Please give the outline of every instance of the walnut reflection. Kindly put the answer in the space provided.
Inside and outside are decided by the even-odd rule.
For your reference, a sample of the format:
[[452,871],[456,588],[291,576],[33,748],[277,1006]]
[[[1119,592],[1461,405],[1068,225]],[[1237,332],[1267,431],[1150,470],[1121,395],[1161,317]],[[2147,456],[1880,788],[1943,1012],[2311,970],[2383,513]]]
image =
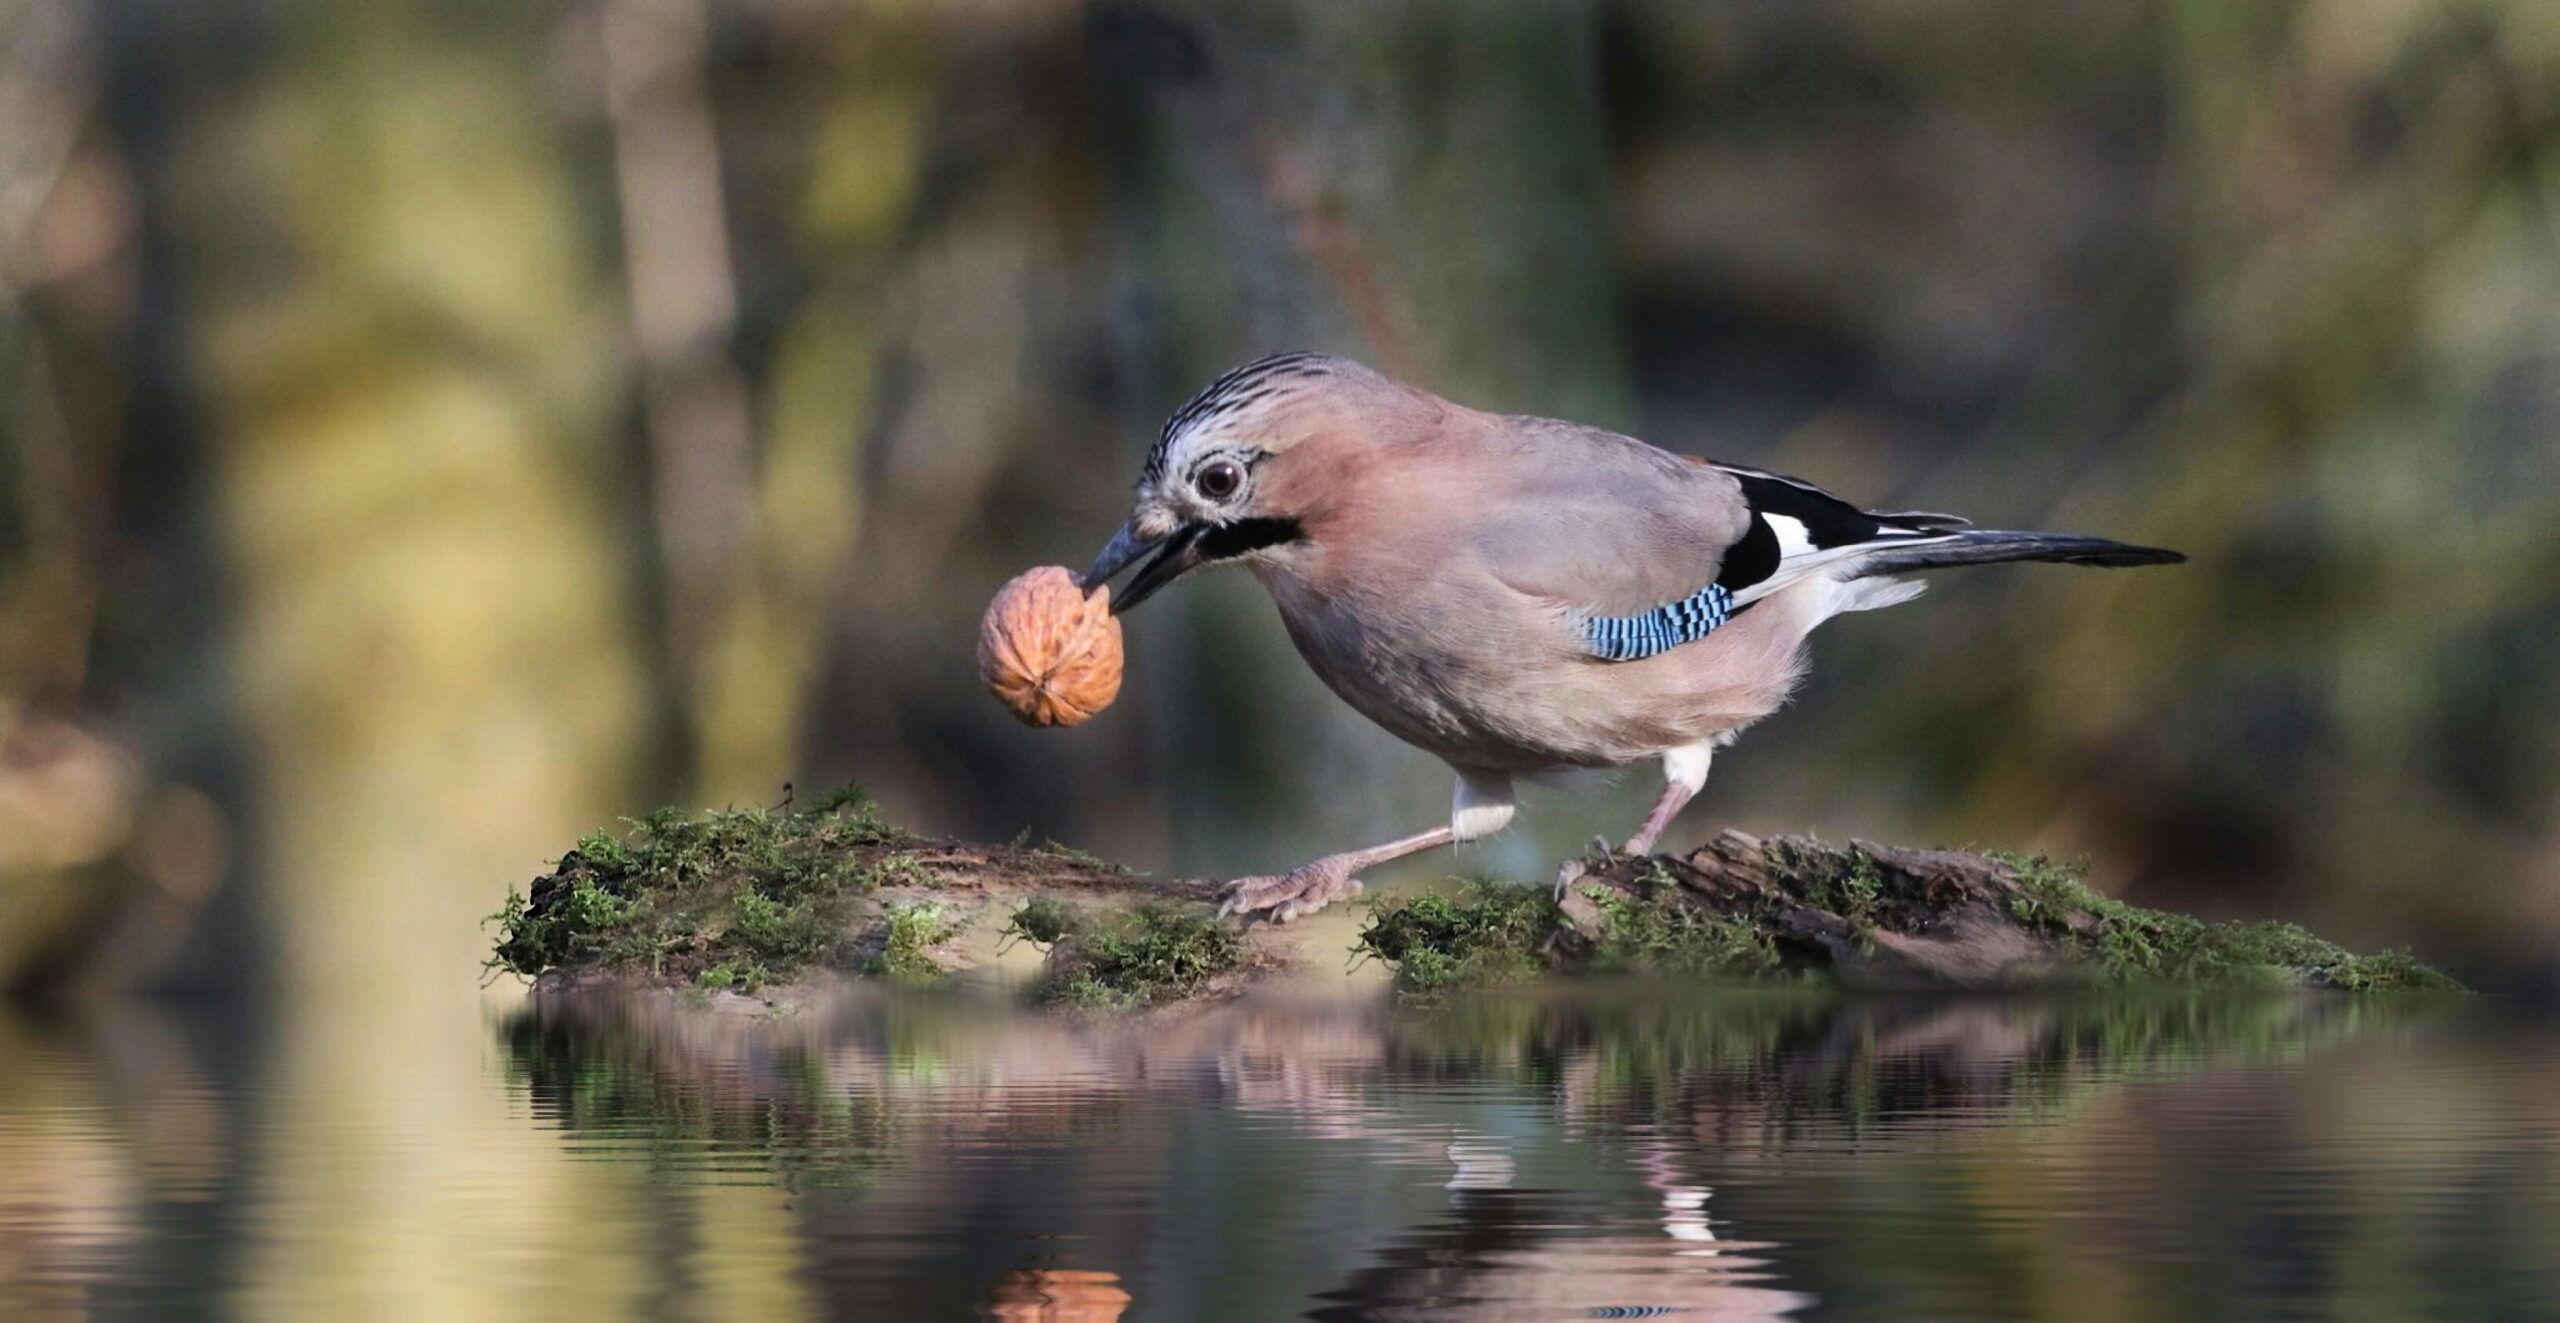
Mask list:
[[1015,1323],[1112,1323],[1121,1318],[1132,1297],[1120,1287],[1118,1274],[1106,1271],[1057,1269],[1017,1269],[1000,1276],[977,1311],[978,1316]]

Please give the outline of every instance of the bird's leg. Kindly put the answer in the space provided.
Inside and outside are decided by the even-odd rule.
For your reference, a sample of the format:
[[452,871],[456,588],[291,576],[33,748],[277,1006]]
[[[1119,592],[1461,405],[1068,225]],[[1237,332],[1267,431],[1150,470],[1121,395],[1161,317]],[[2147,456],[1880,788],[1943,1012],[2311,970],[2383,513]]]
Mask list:
[[1631,857],[1647,855],[1675,817],[1696,793],[1694,788],[1677,781],[1667,782],[1650,812],[1634,836],[1625,843],[1621,853]]
[[1659,798],[1634,837],[1625,844],[1624,853],[1631,856],[1641,856],[1649,853],[1676,816],[1703,786],[1707,777],[1712,749],[1706,744],[1667,750],[1662,757],[1666,784]]
[[1228,884],[1220,906],[1219,914],[1262,915],[1283,924],[1316,911],[1335,901],[1357,895],[1364,887],[1357,873],[1371,866],[1451,843],[1453,830],[1446,825],[1369,848],[1324,856],[1283,874],[1240,878]]
[[1219,914],[1266,915],[1274,922],[1285,923],[1315,912],[1334,901],[1358,895],[1364,886],[1356,874],[1368,868],[1426,850],[1491,834],[1509,822],[1515,808],[1507,776],[1462,773],[1458,780],[1450,824],[1368,848],[1329,855],[1279,875],[1241,878],[1227,885]]
[[[1666,751],[1662,756],[1665,779],[1664,789],[1634,837],[1627,841],[1620,853],[1632,858],[1647,855],[1679,812],[1703,788],[1713,747],[1703,744]],[[1553,884],[1553,894],[1560,903],[1566,900],[1574,884],[1587,874],[1591,866],[1584,858],[1563,860]],[[1605,840],[1595,838],[1593,854],[1607,864],[1611,852]]]

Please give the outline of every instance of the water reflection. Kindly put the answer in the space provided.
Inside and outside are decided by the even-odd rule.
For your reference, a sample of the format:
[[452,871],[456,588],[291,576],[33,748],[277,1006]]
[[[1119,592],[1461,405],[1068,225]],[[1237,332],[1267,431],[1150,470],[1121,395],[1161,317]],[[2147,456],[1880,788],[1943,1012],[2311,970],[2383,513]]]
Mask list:
[[237,1120],[226,1090],[173,1021],[142,1008],[112,1004],[72,1008],[42,1025],[0,1011],[0,1317],[74,1314],[114,1296],[114,1286],[203,1268],[202,1246],[218,1238],[231,1219],[239,1188]]
[[1556,1084],[1592,1057],[1591,1005],[1505,1001],[1528,1016],[1400,1015],[1375,998],[1283,997],[1136,1023],[1060,1021],[978,1001],[908,997],[852,1000],[762,1034],[653,1002],[540,1004],[508,1026],[509,1047],[538,1114],[678,1179],[753,1164],[798,1193],[821,1289],[836,1312],[887,1305],[1011,1318],[1234,1317],[1307,1313],[1320,1318],[1585,1316],[1590,1309],[1671,1310],[1713,1318],[1777,1318],[1804,1303],[1802,1294],[1770,1284],[1752,1243],[1721,1238],[1705,1211],[1709,1190],[1679,1173],[1664,1144],[1593,1146],[1555,1126]]
[[411,1068],[426,1096],[458,1099],[461,1115],[421,1127],[381,1100],[404,1086],[314,1070],[292,1044],[336,1034],[169,1020],[146,1011],[0,1025],[0,1312],[153,1313],[214,1298],[260,1314],[325,1316],[328,1301],[473,1301],[477,1315],[979,1317],[1002,1319],[1768,1317],[1878,1318],[2538,1317],[2560,1302],[2559,1042],[2479,1008],[2313,998],[1926,1001],[1599,987],[1469,999],[1426,1014],[1339,992],[1290,994],[1141,1022],[1060,1020],[965,996],[858,996],[770,1025],[647,999],[536,1002],[498,1018],[477,1057],[424,1045]]
[[[2099,1264],[2161,1253],[2126,1210],[2183,1197],[2157,1170],[2161,1145],[2251,1124],[2217,1143],[2291,1141],[2308,1122],[2285,1105],[2326,1056],[2392,1060],[2428,1043],[2424,1007],[2329,998],[1888,1001],[1627,988],[1476,999],[1426,1014],[1343,998],[1275,999],[1153,1022],[1067,1025],[979,1002],[912,998],[855,1000],[753,1037],[710,1017],[589,1001],[535,1007],[509,1028],[512,1055],[541,1116],[674,1176],[746,1161],[794,1189],[862,1192],[799,1202],[819,1290],[839,1310],[900,1300],[1028,1318],[1036,1281],[1108,1283],[1107,1305],[1061,1291],[1048,1317],[1117,1317],[1123,1291],[1150,1317],[1525,1318],[1619,1309],[1729,1318],[1781,1317],[1818,1298],[1883,1316],[2090,1317],[2059,1298],[2051,1316],[2011,1280],[2022,1260]],[[1869,1287],[1899,1278],[1908,1294],[1863,1302]],[[2121,1290],[2133,1315],[2146,1288],[2135,1268]],[[2178,1109],[2166,1134],[2145,1118],[2158,1106]],[[2494,1149],[2502,1138],[2486,1129],[2454,1142]],[[2325,1198],[2319,1181],[2283,1197]]]

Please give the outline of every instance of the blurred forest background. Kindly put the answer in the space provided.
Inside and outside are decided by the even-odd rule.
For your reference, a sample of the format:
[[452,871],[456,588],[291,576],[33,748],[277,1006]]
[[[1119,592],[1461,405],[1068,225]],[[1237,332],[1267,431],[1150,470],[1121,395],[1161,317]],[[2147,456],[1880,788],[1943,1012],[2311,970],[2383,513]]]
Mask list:
[[[2560,946],[2560,6],[2536,0],[2154,0],[2150,2],[1227,0],[0,0],[0,983],[371,985],[380,1005],[473,979],[497,901],[588,827],[662,802],[747,803],[855,777],[905,822],[944,833],[1051,836],[1162,871],[1260,871],[1444,814],[1446,776],[1339,706],[1302,669],[1249,578],[1205,575],[1132,618],[1130,692],[1073,733],[1022,730],[978,689],[973,622],[995,585],[1031,563],[1084,563],[1119,521],[1137,458],[1167,412],[1223,366],[1278,347],[1334,349],[1477,406],[1570,417],[1824,482],[1859,500],[2180,546],[2194,566],[2125,576],[2028,569],[1942,578],[1919,607],[1832,626],[1803,699],[1738,746],[1683,823],[2087,852],[2108,889],[2208,913],[2294,916],[2353,941],[2406,944],[2493,983],[2526,978]],[[1593,830],[1624,834],[1652,789],[1644,776],[1533,800],[1528,830],[1456,865],[1534,876]]]

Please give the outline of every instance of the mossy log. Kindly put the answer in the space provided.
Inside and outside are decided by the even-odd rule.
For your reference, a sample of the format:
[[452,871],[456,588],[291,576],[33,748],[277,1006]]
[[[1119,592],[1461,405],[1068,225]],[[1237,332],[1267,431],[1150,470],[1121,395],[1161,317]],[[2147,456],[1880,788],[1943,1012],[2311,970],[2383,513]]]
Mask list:
[[2215,922],[2127,905],[2086,888],[2079,869],[2040,858],[1783,838],[1766,840],[1729,830],[1688,855],[1591,858],[1571,867],[1557,895],[1484,886],[1458,897],[1422,897],[1381,903],[1362,939],[1363,948],[1395,966],[1400,984],[1414,991],[1542,973],[1614,968],[1668,968],[1700,975],[1752,979],[1819,977],[1849,988],[1879,990],[2001,990],[2080,985],[2312,987],[2354,991],[2455,989],[2454,981],[2404,954],[2357,955],[2293,925],[2273,922]]
[[[1056,843],[992,845],[925,838],[888,826],[856,791],[808,807],[652,814],[621,834],[593,833],[491,918],[501,932],[489,966],[557,986],[596,979],[758,995],[821,975],[933,980],[1027,943],[1046,954],[1033,988],[1042,1001],[1124,1007],[1222,996],[1289,962],[1272,929],[1217,918],[1214,883],[1157,881]],[[1411,992],[1600,970],[1645,969],[1729,979],[1819,979],[1858,989],[2012,989],[2066,984],[2259,985],[2367,990],[2452,988],[2452,981],[2402,954],[2358,956],[2286,923],[2213,923],[2127,905],[2088,890],[2075,869],[2029,858],[1725,833],[1690,854],[1584,859],[1563,888],[1480,884],[1456,894],[1426,892],[1376,901],[1357,943]]]
[[1154,879],[1058,843],[985,844],[919,836],[886,824],[859,790],[846,790],[804,807],[729,809],[698,816],[667,809],[627,823],[625,833],[593,832],[489,919],[500,931],[489,969],[526,976],[547,989],[600,981],[778,998],[789,986],[828,976],[865,976],[924,983],[970,967],[1019,940],[1046,953],[1036,988],[1043,1000],[1123,1007],[1234,991],[1255,971],[1281,963],[1267,943],[1213,917],[1214,883]]

